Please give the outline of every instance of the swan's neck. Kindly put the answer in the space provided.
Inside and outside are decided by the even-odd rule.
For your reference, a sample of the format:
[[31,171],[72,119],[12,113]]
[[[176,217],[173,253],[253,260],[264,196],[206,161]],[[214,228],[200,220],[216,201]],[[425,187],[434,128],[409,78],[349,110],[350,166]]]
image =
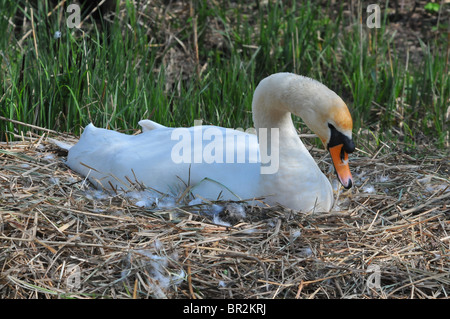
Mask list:
[[[267,147],[270,154],[271,148],[276,145],[287,147],[292,146],[291,143],[296,142],[302,144],[297,134],[292,120],[291,113],[286,111],[273,110],[267,114],[258,114],[258,111],[255,115],[255,126],[259,139],[263,138],[262,134],[267,130],[269,140],[272,140],[276,138],[275,134],[278,134],[278,142],[274,140],[274,143],[270,143],[266,145],[262,145],[261,147]],[[273,134],[268,134],[272,132]]]
[[[325,137],[329,134],[327,125],[322,125],[326,120],[328,107],[335,94],[319,83],[310,79],[287,73],[279,73],[262,80],[255,91],[252,103],[253,119],[258,136],[261,161],[261,167],[259,183],[259,193],[268,195],[275,192],[279,199],[297,209],[309,210],[315,208],[317,203],[322,204],[321,209],[329,210],[333,201],[333,194],[331,186],[300,139],[292,121],[291,112],[301,117],[307,126],[320,137]],[[292,190],[292,185],[297,185],[299,192]]]
[[[290,74],[279,74],[262,80],[255,91],[252,104],[253,119],[258,136],[261,158],[262,168],[261,173],[264,174],[263,169],[267,163],[271,163],[273,167],[280,163],[284,164],[279,168],[295,168],[313,160],[298,136],[292,120],[291,111],[292,105],[296,104],[296,110],[298,114],[304,117],[315,113],[308,110],[311,106],[310,100],[312,95],[311,90],[300,91],[303,95],[299,96],[299,92],[293,84],[292,86],[293,81],[298,81],[298,76]],[[274,169],[267,174],[279,172]],[[297,103],[301,101],[305,103]]]
[[[298,136],[291,117],[291,112],[271,111],[271,114],[255,114],[255,124],[259,143],[261,159],[261,175],[278,173],[280,169],[289,168],[300,165],[305,159],[305,157],[311,157]],[[281,162],[283,165],[279,166]]]

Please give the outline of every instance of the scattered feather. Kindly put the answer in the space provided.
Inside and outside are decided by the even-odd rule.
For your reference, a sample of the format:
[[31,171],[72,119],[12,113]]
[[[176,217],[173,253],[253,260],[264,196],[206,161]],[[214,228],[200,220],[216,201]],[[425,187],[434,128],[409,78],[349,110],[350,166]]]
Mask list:
[[367,184],[369,185],[365,185],[362,189],[363,192],[366,193],[372,194],[376,192],[376,191],[373,185]]

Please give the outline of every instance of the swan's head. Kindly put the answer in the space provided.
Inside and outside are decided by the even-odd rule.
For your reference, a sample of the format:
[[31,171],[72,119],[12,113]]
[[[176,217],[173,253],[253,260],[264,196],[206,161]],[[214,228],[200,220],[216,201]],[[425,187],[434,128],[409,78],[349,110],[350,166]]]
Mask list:
[[341,98],[334,92],[320,82],[304,77],[298,77],[293,83],[293,89],[298,90],[297,93],[290,91],[294,98],[297,96],[297,102],[292,100],[290,102],[291,112],[299,116],[304,120],[308,127],[316,133],[330,153],[336,173],[342,185],[347,189],[351,188],[353,183],[348,160],[348,154],[354,152],[355,146],[352,137],[353,120],[347,106]]
[[[336,117],[331,117],[327,122],[329,129],[325,136],[319,136],[330,153],[337,175],[342,185],[347,189],[351,188],[353,183],[349,165],[348,154],[353,152],[355,149],[355,145],[353,141],[351,133],[352,121],[348,108],[345,105],[345,108],[337,108],[338,116]],[[345,122],[339,122],[339,120],[343,120]]]
[[347,106],[341,98],[333,91],[318,81],[302,76],[290,73],[277,73],[263,80],[260,85],[262,89],[255,93],[261,104],[269,108],[272,117],[278,112],[289,112],[301,117],[307,126],[316,133],[330,153],[336,172],[341,183],[347,189],[351,187],[353,183],[348,162],[348,154],[354,152],[355,146],[352,137],[352,129],[353,125],[352,118]]

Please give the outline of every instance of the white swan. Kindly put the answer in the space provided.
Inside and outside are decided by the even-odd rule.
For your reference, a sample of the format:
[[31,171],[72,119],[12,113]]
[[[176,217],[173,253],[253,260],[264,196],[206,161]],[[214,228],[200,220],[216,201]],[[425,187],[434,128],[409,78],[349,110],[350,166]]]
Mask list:
[[331,185],[299,138],[291,118],[291,113],[300,116],[311,130],[317,134],[330,152],[339,180],[346,189],[353,185],[348,163],[348,154],[354,150],[351,116],[346,105],[339,96],[324,85],[312,79],[290,73],[276,73],[262,80],[255,90],[252,104],[254,125],[258,136],[235,130],[211,126],[196,126],[189,128],[169,128],[148,120],[139,121],[144,133],[136,135],[129,135],[95,127],[91,124],[86,127],[78,143],[69,150],[67,164],[73,170],[89,178],[98,187],[126,189],[134,182],[138,181],[148,187],[163,193],[180,194],[188,185],[192,194],[209,199],[247,199],[264,197],[266,203],[273,204],[278,203],[290,208],[303,211],[329,211],[333,203],[333,193]]

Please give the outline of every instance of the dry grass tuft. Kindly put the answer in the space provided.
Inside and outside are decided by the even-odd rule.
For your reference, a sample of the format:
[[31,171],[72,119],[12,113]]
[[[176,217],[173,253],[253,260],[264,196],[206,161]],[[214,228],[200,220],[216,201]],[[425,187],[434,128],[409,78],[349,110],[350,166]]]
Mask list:
[[[340,193],[337,210],[327,214],[302,214],[280,207],[257,207],[245,205],[245,215],[233,214],[233,204],[229,203],[220,215],[231,227],[215,224],[210,215],[202,212],[213,204],[185,205],[168,209],[138,208],[127,194],[109,195],[95,191],[83,179],[64,165],[64,152],[49,142],[46,136],[31,135],[18,142],[1,143],[0,152],[0,298],[400,298],[448,298],[450,291],[450,277],[449,161],[448,156],[437,151],[411,156],[400,152],[376,153],[368,156],[358,151],[351,160],[357,186],[352,191]],[[322,159],[321,164],[326,167],[328,159]],[[57,136],[74,143],[69,137]],[[313,150],[315,157],[324,155]]]

